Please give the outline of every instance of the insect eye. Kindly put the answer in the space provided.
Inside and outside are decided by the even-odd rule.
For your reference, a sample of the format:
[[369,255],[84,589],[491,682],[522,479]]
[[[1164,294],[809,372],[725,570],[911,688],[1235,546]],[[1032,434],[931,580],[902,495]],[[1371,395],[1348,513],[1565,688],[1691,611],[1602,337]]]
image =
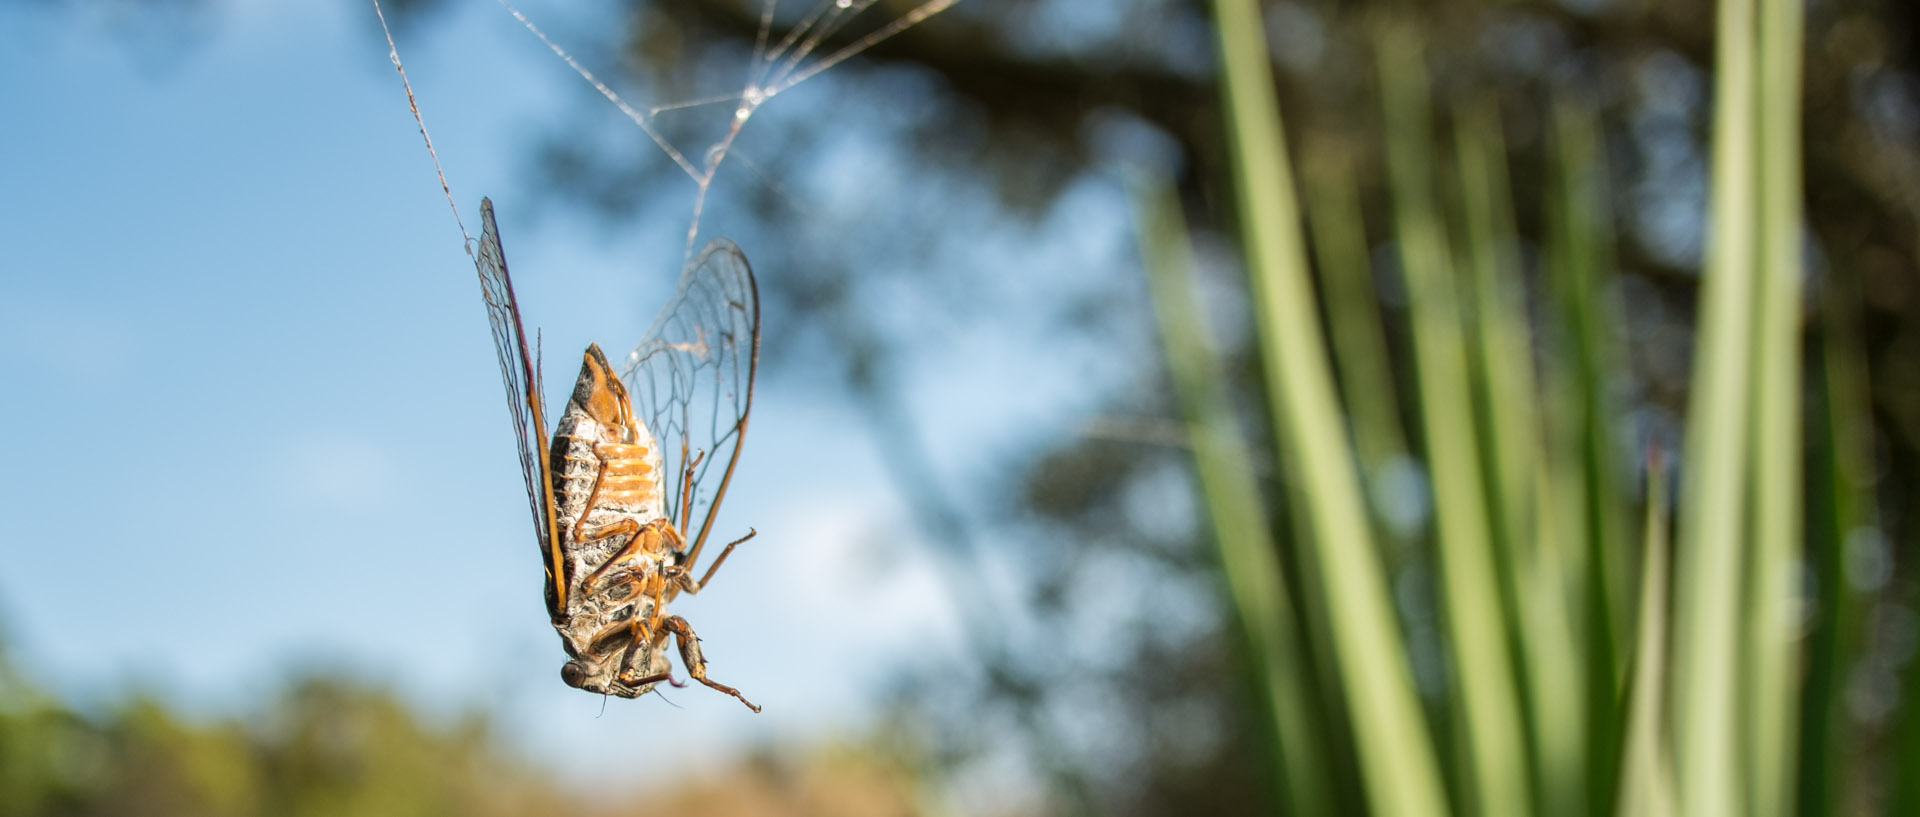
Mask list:
[[569,661],[563,666],[561,671],[563,682],[574,688],[582,688],[587,679],[588,675],[585,669],[575,661]]

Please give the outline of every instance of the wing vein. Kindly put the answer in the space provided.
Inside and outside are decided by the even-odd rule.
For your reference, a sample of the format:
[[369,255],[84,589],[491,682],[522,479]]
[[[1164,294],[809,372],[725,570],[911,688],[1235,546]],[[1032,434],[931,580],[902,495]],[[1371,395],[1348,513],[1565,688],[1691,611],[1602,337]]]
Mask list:
[[481,203],[482,232],[479,253],[474,256],[515,431],[522,473],[548,579],[548,602],[550,615],[558,617],[565,608],[567,590],[555,516],[549,445],[536,352],[531,354],[512,286],[491,201],[484,198]]

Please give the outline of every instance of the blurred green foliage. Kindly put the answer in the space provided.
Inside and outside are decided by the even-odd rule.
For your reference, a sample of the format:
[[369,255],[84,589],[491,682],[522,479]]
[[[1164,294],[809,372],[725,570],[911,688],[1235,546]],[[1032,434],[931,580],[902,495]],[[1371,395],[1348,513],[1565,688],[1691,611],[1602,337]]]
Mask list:
[[515,755],[482,714],[469,713],[440,722],[423,716],[387,690],[342,677],[308,676],[291,680],[257,711],[200,719],[183,717],[160,698],[134,692],[83,712],[33,684],[0,653],[0,817],[390,817],[546,815],[836,815],[886,817],[915,810],[916,789],[907,771],[866,743],[765,749],[728,767],[710,769],[643,791],[618,781],[592,790],[568,789],[549,768]]
[[231,715],[204,722],[183,718],[160,699],[135,692],[84,714],[30,683],[18,670],[8,666],[0,673],[0,816],[19,817],[50,815],[406,815],[505,815],[555,813],[578,804],[537,771],[503,753],[483,717],[473,714],[443,725],[428,724],[390,693],[348,680],[314,677],[292,682],[253,716]]

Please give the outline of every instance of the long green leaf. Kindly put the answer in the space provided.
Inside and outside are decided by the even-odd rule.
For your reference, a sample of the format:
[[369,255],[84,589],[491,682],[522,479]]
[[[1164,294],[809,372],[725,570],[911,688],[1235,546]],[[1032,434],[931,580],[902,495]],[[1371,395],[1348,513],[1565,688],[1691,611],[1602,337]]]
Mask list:
[[1710,208],[1712,232],[1702,284],[1698,337],[1689,410],[1678,551],[1674,696],[1669,711],[1674,712],[1675,745],[1681,812],[1694,817],[1742,814],[1738,719],[1743,711],[1738,696],[1743,634],[1740,624],[1742,580],[1748,575],[1744,508],[1751,397],[1755,262],[1755,122],[1757,86],[1754,68],[1755,25],[1753,0],[1720,0],[1718,19],[1715,105]]
[[1604,294],[1612,267],[1611,220],[1598,124],[1586,105],[1562,100],[1553,107],[1553,187],[1547,199],[1549,266],[1561,324],[1553,361],[1547,368],[1548,440],[1551,501],[1563,521],[1556,531],[1559,556],[1567,567],[1568,589],[1583,637],[1587,777],[1591,814],[1611,813],[1620,726],[1619,699],[1623,683],[1620,637],[1625,625],[1626,552],[1630,549],[1613,450],[1615,431],[1609,417],[1608,387],[1619,364],[1613,333],[1608,330],[1618,309]]
[[1617,812],[1622,817],[1669,817],[1675,811],[1670,752],[1665,728],[1664,695],[1667,666],[1667,634],[1671,604],[1669,593],[1668,492],[1663,452],[1653,451],[1647,466],[1646,513],[1636,644],[1630,685]]
[[1333,386],[1311,288],[1278,105],[1263,37],[1265,29],[1255,0],[1216,0],[1215,6],[1236,190],[1261,339],[1264,371],[1273,402],[1274,435],[1308,502],[1300,509],[1312,534],[1304,545],[1328,599],[1334,649],[1350,705],[1357,753],[1370,808],[1387,815],[1442,814],[1447,808],[1431,741],[1415,692],[1366,513]]
[[1498,545],[1500,580],[1522,692],[1521,699],[1539,812],[1574,817],[1584,814],[1587,735],[1584,667],[1564,565],[1556,548],[1546,546],[1542,516],[1550,499],[1541,465],[1543,425],[1533,376],[1532,341],[1516,250],[1515,230],[1498,108],[1489,96],[1458,110],[1455,128],[1472,319],[1467,323],[1473,346],[1479,432],[1487,475],[1488,510]]
[[1421,420],[1438,525],[1438,553],[1448,641],[1452,649],[1461,717],[1457,722],[1467,745],[1469,782],[1466,811],[1491,814],[1523,814],[1532,804],[1515,679],[1483,486],[1486,482],[1477,445],[1463,317],[1444,229],[1439,217],[1428,158],[1433,154],[1422,48],[1410,29],[1384,26],[1376,43],[1401,261],[1412,317]]
[[1360,205],[1349,158],[1341,147],[1321,142],[1310,148],[1302,165],[1314,254],[1330,324],[1334,357],[1348,415],[1352,418],[1355,446],[1369,482],[1377,478],[1384,467],[1407,454],[1407,446],[1398,413],[1398,402],[1385,334],[1372,281],[1372,271]]
[[1852,657],[1861,653],[1867,595],[1847,577],[1846,550],[1862,534],[1875,533],[1876,515],[1873,493],[1873,426],[1857,290],[1847,284],[1848,278],[1835,278],[1822,299],[1822,346],[1814,412],[1817,458],[1808,464],[1808,562],[1817,583],[1813,595],[1818,604],[1815,616],[1820,625],[1810,633],[1800,713],[1801,754],[1796,795],[1800,814],[1842,813],[1844,792],[1841,785],[1851,764],[1845,740],[1857,726],[1849,715],[1844,693]]
[[1757,183],[1758,283],[1755,329],[1755,365],[1751,519],[1754,552],[1747,592],[1750,693],[1746,697],[1749,813],[1762,816],[1787,814],[1793,803],[1797,655],[1795,640],[1796,572],[1801,553],[1801,361],[1799,332],[1801,263],[1800,99],[1801,0],[1763,0],[1759,25],[1759,58]]
[[1143,177],[1135,185],[1137,230],[1171,372],[1187,424],[1201,486],[1228,595],[1243,630],[1248,653],[1267,713],[1268,742],[1280,756],[1272,768],[1284,783],[1280,792],[1294,814],[1316,814],[1330,811],[1322,749],[1325,744],[1306,691],[1311,688],[1305,679],[1311,665],[1294,635],[1297,630],[1280,563],[1241,435],[1237,432],[1213,356],[1206,347],[1199,310],[1192,293],[1191,250],[1176,201],[1164,185]]

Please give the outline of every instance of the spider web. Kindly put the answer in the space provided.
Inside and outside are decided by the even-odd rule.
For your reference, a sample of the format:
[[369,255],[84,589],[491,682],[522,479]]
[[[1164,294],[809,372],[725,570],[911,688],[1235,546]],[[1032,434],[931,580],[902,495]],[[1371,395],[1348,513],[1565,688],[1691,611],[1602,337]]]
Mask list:
[[[644,109],[628,101],[509,0],[496,0],[510,15],[633,123],[697,186],[683,250],[682,269],[691,263],[708,194],[718,173],[750,118],[763,106],[777,96],[956,4],[960,0],[921,0],[904,13],[837,47],[826,47],[862,19],[878,0],[815,0],[790,28],[777,32],[775,26],[783,4],[778,0],[762,0],[747,78],[737,93],[648,106]],[[685,150],[668,138],[658,123],[662,113],[732,103],[727,126],[720,138],[698,151]],[[372,2],[389,46],[389,57],[401,77],[410,107],[471,257],[475,253],[476,239],[466,230],[379,1]],[[805,2],[785,6],[806,6]]]
[[[819,0],[786,32],[774,31],[780,0],[763,0],[746,82],[737,93],[651,106],[644,111],[624,99],[508,0],[497,0],[513,17],[646,134],[671,161],[696,184],[696,193],[683,251],[683,264],[691,261],[707,196],[714,180],[747,122],[759,108],[780,94],[955,4],[959,0],[923,0],[905,13],[831,51],[822,47],[856,23],[877,0]],[[661,131],[657,120],[662,113],[728,103],[733,105],[728,126],[721,137],[698,152],[683,151]]]

